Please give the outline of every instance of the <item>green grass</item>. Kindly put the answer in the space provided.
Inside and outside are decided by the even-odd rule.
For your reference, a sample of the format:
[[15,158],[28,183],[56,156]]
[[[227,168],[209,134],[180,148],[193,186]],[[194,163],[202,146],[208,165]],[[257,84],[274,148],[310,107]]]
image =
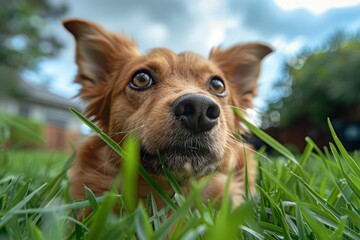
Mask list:
[[[230,199],[226,196],[220,207],[214,207],[215,203],[211,201],[205,203],[201,202],[199,193],[206,184],[206,180],[200,183],[192,182],[192,191],[189,196],[184,197],[176,181],[167,173],[176,194],[170,199],[155,182],[151,180],[145,170],[140,167],[137,173],[149,181],[168,205],[162,209],[157,208],[151,195],[145,205],[136,203],[131,189],[136,167],[136,150],[138,146],[136,140],[129,141],[126,147],[122,149],[83,117],[75,113],[120,155],[135,164],[125,163],[119,181],[128,182],[125,196],[114,189],[104,196],[96,198],[90,189],[86,189],[88,200],[73,202],[68,198],[68,183],[66,172],[72,160],[72,156],[47,156],[41,157],[31,153],[24,154],[2,151],[0,161],[6,159],[7,163],[0,162],[0,239],[225,239],[360,239],[360,159],[358,153],[350,154],[345,150],[333,131],[329,121],[329,125],[335,142],[325,149],[319,149],[311,139],[306,139],[307,147],[302,154],[296,155],[249,123],[244,121],[251,131],[265,141],[277,151],[280,157],[267,156],[263,151],[259,151],[257,158],[259,162],[259,171],[257,185],[258,195],[250,198],[236,209],[232,209]],[[85,207],[92,207],[93,213],[81,222],[77,221],[77,212]],[[117,214],[112,213],[114,204],[119,204],[121,211]]]
[[0,170],[0,175],[14,175],[16,176],[22,174],[29,178],[36,178],[40,176],[54,177],[59,173],[69,158],[70,154],[63,152],[41,151],[36,151],[24,150],[20,151],[18,150],[14,151],[10,150],[8,151],[4,151],[0,156],[1,169]]

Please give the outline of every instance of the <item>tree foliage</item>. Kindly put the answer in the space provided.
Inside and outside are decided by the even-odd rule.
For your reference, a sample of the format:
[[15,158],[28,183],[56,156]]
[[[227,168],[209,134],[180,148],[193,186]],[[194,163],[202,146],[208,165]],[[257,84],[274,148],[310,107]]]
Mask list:
[[35,70],[39,61],[45,57],[55,56],[63,45],[50,33],[47,30],[49,20],[53,18],[57,18],[65,13],[66,9],[65,5],[57,6],[50,5],[47,0],[13,0],[9,1],[1,1],[0,4],[0,81],[0,94],[15,93],[16,85],[20,78],[20,74],[25,70]]
[[[306,120],[316,126],[322,125],[327,117],[334,118],[343,118],[352,108],[359,108],[360,104],[360,37],[347,37],[343,34],[336,34],[323,49],[311,52],[304,53],[286,63],[284,78],[277,87],[288,93],[277,102],[269,104],[269,109],[267,113],[268,118],[266,120],[274,125],[286,126],[299,120]],[[280,118],[276,117],[280,114]]]

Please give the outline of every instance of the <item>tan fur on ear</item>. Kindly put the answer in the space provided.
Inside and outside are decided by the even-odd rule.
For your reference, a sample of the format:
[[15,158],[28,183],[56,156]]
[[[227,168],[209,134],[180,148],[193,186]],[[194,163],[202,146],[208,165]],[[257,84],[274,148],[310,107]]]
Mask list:
[[260,66],[262,59],[273,51],[271,47],[261,43],[249,43],[247,44],[239,44],[224,50],[217,48],[212,50],[210,53],[209,59],[216,63],[218,67],[222,70],[227,79],[226,78],[227,91],[231,92],[231,104],[235,105],[243,109],[252,108],[252,100],[257,91],[257,81],[260,71]]
[[138,51],[135,42],[125,37],[113,34],[96,24],[83,20],[75,19],[71,19],[63,22],[64,27],[75,37],[76,43],[76,62],[78,66],[78,73],[75,82],[79,83],[82,87],[78,95],[89,103],[85,111],[86,116],[90,117],[102,127],[105,131],[108,127],[109,113],[109,99],[111,94],[113,81],[112,76],[114,70],[121,68],[125,61],[134,56],[138,56]]

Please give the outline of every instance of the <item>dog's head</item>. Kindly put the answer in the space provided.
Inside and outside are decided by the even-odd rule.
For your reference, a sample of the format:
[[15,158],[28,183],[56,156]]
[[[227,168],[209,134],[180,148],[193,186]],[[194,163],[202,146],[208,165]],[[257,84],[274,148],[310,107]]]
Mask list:
[[[104,131],[120,143],[127,134],[135,134],[141,142],[141,163],[150,173],[161,174],[162,163],[166,165],[173,174],[182,177],[205,175],[221,164],[233,138],[232,133],[241,126],[230,106],[235,105],[244,110],[252,106],[251,102],[256,93],[261,60],[272,51],[268,46],[258,43],[236,45],[226,50],[216,49],[212,50],[208,59],[190,52],[177,54],[167,49],[153,49],[145,54],[140,54],[134,41],[119,35],[115,35],[92,23],[80,20],[69,20],[64,22],[64,26],[74,35],[77,44],[76,59],[78,67],[76,82],[81,84],[80,97],[88,102],[85,114],[98,124]],[[159,150],[161,161],[157,155]]]

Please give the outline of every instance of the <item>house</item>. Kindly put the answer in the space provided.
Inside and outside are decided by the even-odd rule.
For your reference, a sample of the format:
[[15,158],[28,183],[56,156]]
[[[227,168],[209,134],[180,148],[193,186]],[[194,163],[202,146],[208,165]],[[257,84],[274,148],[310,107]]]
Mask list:
[[39,147],[49,150],[69,150],[71,145],[70,143],[75,143],[81,139],[83,125],[81,121],[69,111],[69,107],[81,110],[80,104],[72,100],[53,93],[43,86],[21,81],[19,85],[20,91],[22,92],[21,97],[7,96],[0,96],[0,112],[12,116],[20,116],[43,123],[43,132],[42,134],[45,140],[45,145]]

